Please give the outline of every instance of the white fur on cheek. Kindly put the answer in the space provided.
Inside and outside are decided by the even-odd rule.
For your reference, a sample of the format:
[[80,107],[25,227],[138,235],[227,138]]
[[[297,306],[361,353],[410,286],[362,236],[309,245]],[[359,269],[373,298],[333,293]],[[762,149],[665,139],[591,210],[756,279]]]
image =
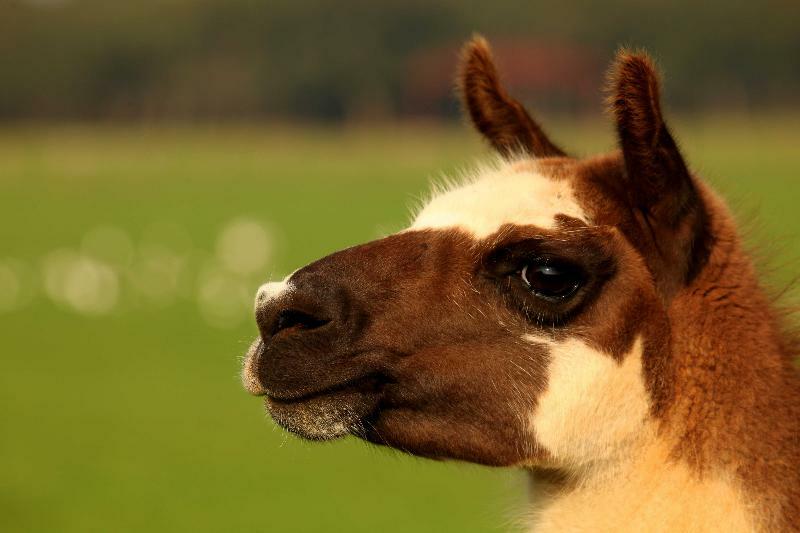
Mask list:
[[[547,449],[558,463],[574,466],[609,458],[640,434],[649,416],[649,399],[642,374],[642,340],[638,337],[631,350],[620,363],[611,356],[592,348],[581,340],[571,339],[556,343],[544,341],[550,346],[551,361],[548,371],[548,386],[530,420],[537,442]],[[530,342],[542,342],[537,337],[525,337]]]
[[481,170],[463,185],[444,192],[431,200],[417,216],[410,229],[417,230],[456,227],[471,233],[477,238],[484,238],[494,233],[504,224],[531,225],[547,229],[555,228],[555,216],[561,214],[580,219],[588,223],[585,213],[577,203],[569,179],[556,180],[545,176],[535,170],[535,165],[532,161],[525,164],[518,163],[502,163],[499,168]]

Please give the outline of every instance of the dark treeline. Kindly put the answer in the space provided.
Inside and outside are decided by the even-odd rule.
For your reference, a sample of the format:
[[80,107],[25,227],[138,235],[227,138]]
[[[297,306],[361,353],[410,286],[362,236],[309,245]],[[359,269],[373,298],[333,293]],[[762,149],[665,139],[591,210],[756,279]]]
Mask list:
[[609,0],[582,4],[560,1],[495,3],[473,0],[368,0],[140,0],[125,2],[102,0],[4,0],[0,6],[0,118],[260,119],[265,118],[319,120],[452,114],[454,106],[450,84],[458,44],[477,30],[497,44],[497,57],[525,98],[539,98],[538,108],[576,113],[600,102],[600,94],[584,89],[601,83],[603,66],[620,44],[646,48],[656,56],[667,75],[668,102],[682,109],[773,107],[797,104],[800,82],[800,2],[789,0],[750,2],[679,0]]

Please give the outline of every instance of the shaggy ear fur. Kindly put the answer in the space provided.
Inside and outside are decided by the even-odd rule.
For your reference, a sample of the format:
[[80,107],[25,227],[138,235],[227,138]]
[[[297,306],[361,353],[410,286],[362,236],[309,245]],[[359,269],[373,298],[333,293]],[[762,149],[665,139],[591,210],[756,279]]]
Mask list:
[[462,49],[462,58],[458,82],[463,104],[469,114],[474,125],[496,150],[505,156],[524,149],[536,157],[565,156],[564,152],[551,141],[518,101],[510,97],[500,83],[496,69],[493,63],[489,46],[484,37],[476,36]]
[[645,53],[631,53],[622,49],[618,54],[609,76],[610,106],[615,117],[618,136],[624,159],[631,204],[663,222],[672,225],[678,222],[687,207],[696,195],[689,173],[680,152],[663,119],[660,103],[658,74],[650,58]]

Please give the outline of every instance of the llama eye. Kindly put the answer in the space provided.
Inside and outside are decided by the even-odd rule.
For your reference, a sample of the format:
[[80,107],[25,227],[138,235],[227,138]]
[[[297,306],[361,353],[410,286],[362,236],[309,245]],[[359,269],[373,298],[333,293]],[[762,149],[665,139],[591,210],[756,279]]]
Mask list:
[[577,269],[571,266],[546,263],[532,263],[524,266],[520,273],[523,282],[535,296],[550,302],[556,302],[564,300],[574,294],[581,285],[582,277]]

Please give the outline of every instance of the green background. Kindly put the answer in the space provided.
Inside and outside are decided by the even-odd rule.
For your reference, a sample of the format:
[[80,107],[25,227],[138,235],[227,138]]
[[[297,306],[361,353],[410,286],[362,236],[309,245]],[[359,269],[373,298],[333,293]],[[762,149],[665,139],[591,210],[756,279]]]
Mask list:
[[[286,434],[265,417],[260,400],[247,396],[238,380],[240,358],[257,332],[246,305],[224,329],[207,322],[199,311],[192,283],[201,258],[213,253],[218,234],[229,221],[242,216],[265,222],[274,234],[267,270],[244,280],[249,295],[270,276],[275,279],[320,256],[404,227],[410,207],[426,194],[428,180],[443,171],[452,174],[488,153],[465,129],[416,126],[345,129],[258,128],[245,126],[184,128],[16,126],[0,130],[0,259],[24,265],[22,303],[0,315],[0,524],[2,531],[491,531],[511,529],[525,498],[525,477],[519,472],[421,460],[349,439],[326,444],[306,443]],[[769,280],[779,289],[790,280],[798,253],[798,117],[787,115],[678,120],[675,129],[694,167],[725,193],[747,224],[749,243],[761,243],[762,255],[772,259]],[[54,249],[79,247],[86,233],[101,224],[123,229],[135,244],[146,239],[154,224],[172,224],[189,237],[187,291],[170,302],[150,302],[122,281],[118,306],[108,314],[90,317],[53,302],[42,288],[42,262]],[[554,137],[577,152],[589,153],[614,147],[610,126],[600,123],[560,122],[553,125]]]

